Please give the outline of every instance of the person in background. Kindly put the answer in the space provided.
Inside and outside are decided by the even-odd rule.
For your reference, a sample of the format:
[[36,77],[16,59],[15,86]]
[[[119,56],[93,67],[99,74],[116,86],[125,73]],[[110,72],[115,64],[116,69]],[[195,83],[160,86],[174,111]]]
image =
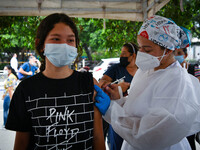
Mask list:
[[94,90],[99,83],[93,78],[91,73],[87,72],[80,72],[70,69],[69,67],[77,57],[81,55],[81,50],[79,46],[78,30],[70,17],[62,13],[55,13],[47,16],[40,24],[37,30],[36,40],[35,43],[36,51],[42,59],[41,70],[39,73],[19,83],[18,87],[16,89],[11,102],[8,118],[6,125],[6,129],[12,130],[16,131],[14,150],[41,149],[53,149],[88,150],[105,150],[105,144],[103,136],[102,119],[101,114],[94,105],[94,96],[97,100],[99,97]]
[[13,56],[10,61],[10,66],[14,69],[17,74],[18,71],[18,65],[17,54],[15,53],[14,52]]
[[138,49],[137,45],[136,45],[133,43],[128,43],[124,44],[121,50],[120,59],[120,63],[112,65],[104,74],[102,78],[100,79],[99,83],[101,87],[101,88],[105,88],[106,86],[112,82],[125,76],[124,81],[129,83],[131,82],[134,75],[137,70],[137,65],[136,67],[135,61]]
[[196,77],[200,80],[200,69],[198,64],[191,64],[186,61],[187,55],[188,57],[187,48],[182,48],[184,49],[179,49],[175,50],[175,59],[179,61],[178,62],[182,65],[181,66],[187,69],[188,73],[189,73]]
[[25,62],[22,66],[21,65],[18,72],[18,76],[19,80],[23,80],[32,76],[36,73],[34,72],[39,72],[39,67],[36,66],[38,63],[40,67],[40,62],[39,60],[34,57],[36,56],[29,56],[28,61],[29,62]]
[[[187,69],[188,73],[189,73],[196,77],[200,80],[200,69],[198,64],[191,64],[186,61],[187,55],[188,57],[187,48],[182,48],[184,49],[178,49],[174,51],[175,55],[175,59],[180,63],[182,67]],[[188,136],[187,138],[189,142],[192,149],[192,150],[196,150],[195,139],[195,134]]]
[[[139,68],[136,73],[131,83],[129,93],[127,97],[123,97],[121,88],[116,84],[108,86],[104,89],[109,95],[112,100],[107,110],[104,110],[103,114],[104,119],[111,124],[114,130],[124,139],[122,147],[122,150],[192,150],[186,137],[200,131],[200,98],[200,85],[198,79],[188,73],[179,63],[174,57],[174,50],[187,47],[189,40],[182,28],[177,25],[171,20],[161,16],[155,15],[145,20],[142,25],[138,33],[137,40],[139,48],[136,59],[136,64]],[[104,101],[99,101],[97,106],[99,106],[110,100],[109,98],[104,98]]]
[[[104,74],[102,78],[100,79],[99,83],[101,87],[103,89],[112,82],[125,76],[124,81],[125,82],[131,83],[133,77],[138,69],[135,63],[136,57],[138,50],[138,46],[133,43],[127,43],[122,46],[120,57],[120,63],[112,65]],[[105,137],[108,129],[108,136],[110,148],[110,150],[120,150],[122,145],[123,140],[113,129],[111,125],[104,121],[104,135]],[[127,95],[127,89],[124,89],[123,94],[124,92],[124,96]],[[119,83],[119,85],[123,87],[122,84],[124,83]]]
[[4,87],[5,91],[2,98],[4,100],[3,105],[3,126],[5,126],[7,119],[9,109],[10,101],[12,97],[14,91],[17,85],[17,76],[15,71],[10,65],[6,65],[4,68],[3,73],[5,75],[7,75],[7,77],[4,83]]

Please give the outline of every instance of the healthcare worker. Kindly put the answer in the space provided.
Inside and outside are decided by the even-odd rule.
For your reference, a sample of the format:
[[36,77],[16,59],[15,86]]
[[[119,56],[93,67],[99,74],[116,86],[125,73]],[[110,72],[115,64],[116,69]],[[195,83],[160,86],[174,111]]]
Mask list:
[[[107,86],[105,89],[109,94],[112,100],[107,111],[104,110],[104,119],[111,124],[113,128],[124,140],[122,147],[122,150],[191,150],[189,143],[185,137],[200,131],[200,110],[199,112],[200,104],[200,85],[198,79],[188,74],[186,69],[182,68],[178,61],[175,60],[173,51],[179,48],[183,48],[187,47],[189,42],[187,36],[179,26],[169,19],[159,16],[153,16],[145,21],[141,27],[137,37],[139,47],[139,51],[136,58],[136,64],[139,68],[134,77],[131,83],[130,91],[128,97],[121,97],[122,93],[119,86],[115,85]],[[106,100],[109,101],[109,98],[101,98],[105,100],[99,101],[98,106]]]

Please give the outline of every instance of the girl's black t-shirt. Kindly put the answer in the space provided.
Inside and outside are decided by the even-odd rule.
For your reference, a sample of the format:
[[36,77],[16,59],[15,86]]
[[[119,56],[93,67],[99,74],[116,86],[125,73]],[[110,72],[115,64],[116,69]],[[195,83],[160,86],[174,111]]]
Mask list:
[[67,78],[63,79],[52,79],[45,77],[42,73],[38,73],[38,74],[21,82],[18,86],[14,93],[11,101],[9,113],[6,125],[6,129],[17,131],[26,132],[31,132],[31,138],[30,149],[47,150],[72,149],[76,150],[87,149],[93,149],[93,124],[94,116],[93,93],[94,89],[93,84],[93,78],[91,73],[74,71],[72,75]]

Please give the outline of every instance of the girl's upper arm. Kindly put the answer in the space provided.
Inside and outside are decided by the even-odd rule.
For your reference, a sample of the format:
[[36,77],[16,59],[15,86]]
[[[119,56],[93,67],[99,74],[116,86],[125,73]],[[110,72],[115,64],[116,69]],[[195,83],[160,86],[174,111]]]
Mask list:
[[[99,84],[95,78],[93,78],[94,85],[96,85],[100,87]],[[93,100],[93,102],[96,95],[97,94],[95,90],[94,91]]]
[[14,150],[27,150],[29,145],[30,139],[30,134],[31,136],[30,132],[18,132],[17,130],[15,138]]
[[[93,142],[94,140],[93,144],[94,142],[94,149],[97,150],[105,150],[104,134],[103,133],[103,126],[101,114],[98,109],[94,106],[94,135],[93,135],[94,137]],[[94,84],[94,85],[98,85],[99,87],[98,81],[97,83],[96,79],[93,78]],[[96,92],[94,89],[94,92],[93,101],[95,101]]]

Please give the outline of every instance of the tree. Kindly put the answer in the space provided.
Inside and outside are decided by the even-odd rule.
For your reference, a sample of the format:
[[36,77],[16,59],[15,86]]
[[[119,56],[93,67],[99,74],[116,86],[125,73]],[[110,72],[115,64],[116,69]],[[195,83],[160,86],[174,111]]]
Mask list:
[[[81,44],[87,54],[92,52],[92,57],[96,60],[98,60],[102,58],[119,57],[122,45],[127,42],[131,42],[131,41],[136,43],[137,32],[138,32],[140,25],[141,27],[141,22],[135,22],[118,20],[114,20],[94,19],[88,19],[78,18],[77,21],[80,30],[80,34]],[[104,21],[105,21],[106,27],[105,29],[104,25]],[[91,58],[90,56],[87,58]]]
[[0,25],[0,40],[1,44],[0,47],[2,59],[2,61],[5,56],[5,52],[8,56],[8,58],[10,58],[12,53],[17,53],[22,52],[20,53],[24,54],[24,52],[29,52],[30,50],[34,50],[34,40],[37,27],[42,17],[33,17],[11,16],[7,17],[5,16],[1,16],[0,19],[1,24]]
[[165,17],[170,18],[174,21],[175,21],[177,25],[182,26],[192,31],[193,37],[197,37],[200,38],[200,1],[196,0],[183,0],[183,11],[181,11],[180,2],[180,0],[171,0],[168,4],[161,9],[157,14]]
[[[99,60],[102,58],[119,57],[120,51],[123,44],[127,42],[132,42],[136,43],[137,34],[142,22],[136,22],[120,20],[97,19],[79,18],[73,18],[78,28],[80,36],[80,43],[84,51],[83,55],[88,57],[89,60]],[[7,53],[10,58],[10,54],[22,52],[22,54],[30,50],[34,50],[34,40],[36,32],[37,27],[41,21],[44,17],[36,16],[38,17],[16,16],[2,16],[0,19],[0,43],[1,41],[0,50],[0,58],[4,59],[5,53]],[[183,7],[184,11],[182,13],[180,6],[180,0],[171,0],[168,4],[161,9],[157,14],[165,17],[170,18],[176,22],[180,26],[186,27],[191,30],[194,37],[200,37],[200,1],[194,0],[183,0]]]

